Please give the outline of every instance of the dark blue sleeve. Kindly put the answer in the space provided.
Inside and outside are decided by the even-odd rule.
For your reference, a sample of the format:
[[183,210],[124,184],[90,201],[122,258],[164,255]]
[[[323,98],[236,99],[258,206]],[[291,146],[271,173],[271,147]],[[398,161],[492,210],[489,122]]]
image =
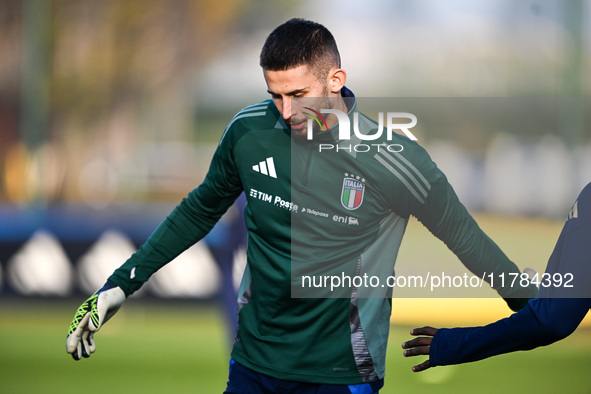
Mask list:
[[[581,322],[591,307],[591,298],[589,291],[591,284],[591,183],[581,192],[571,211],[548,263],[546,274],[560,273],[562,277],[566,273],[572,273],[574,277],[574,288],[569,289],[545,288],[540,291],[540,298],[530,301],[525,308],[509,317],[482,327],[443,329],[438,330],[431,344],[430,353],[430,366],[457,364],[479,360],[492,356],[519,350],[527,350],[553,343],[571,334]],[[570,296],[578,298],[565,298]]]
[[591,299],[539,298],[530,301],[525,308],[509,317],[483,327],[442,329],[438,330],[432,342],[429,357],[431,366],[456,364],[480,360],[492,356],[519,350],[529,350],[536,347],[550,344],[564,338],[573,332],[583,319],[591,306]]

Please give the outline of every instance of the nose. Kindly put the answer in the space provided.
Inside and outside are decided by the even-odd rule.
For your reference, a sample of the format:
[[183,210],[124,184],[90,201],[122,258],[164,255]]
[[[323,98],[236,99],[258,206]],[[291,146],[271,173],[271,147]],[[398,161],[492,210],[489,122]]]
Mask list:
[[290,119],[292,115],[291,98],[289,97],[283,97],[282,100],[282,108],[281,113],[282,111],[282,116],[285,120]]

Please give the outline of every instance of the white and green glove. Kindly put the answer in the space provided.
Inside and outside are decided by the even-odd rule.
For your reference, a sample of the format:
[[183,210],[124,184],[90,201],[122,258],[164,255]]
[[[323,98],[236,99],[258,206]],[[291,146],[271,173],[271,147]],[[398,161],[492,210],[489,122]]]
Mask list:
[[125,294],[122,289],[110,281],[107,281],[103,287],[96,292],[79,307],[69,328],[66,343],[66,349],[72,356],[75,360],[79,360],[83,357],[88,358],[96,349],[93,337],[94,333],[119,310],[126,298]]

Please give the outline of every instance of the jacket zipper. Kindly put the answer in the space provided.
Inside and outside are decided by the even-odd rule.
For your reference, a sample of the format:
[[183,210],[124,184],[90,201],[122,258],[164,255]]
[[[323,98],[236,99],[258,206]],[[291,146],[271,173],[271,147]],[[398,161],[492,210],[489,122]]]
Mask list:
[[304,172],[303,183],[304,186],[307,186],[309,173],[313,154],[313,147],[311,146],[306,149],[308,150],[306,164]]

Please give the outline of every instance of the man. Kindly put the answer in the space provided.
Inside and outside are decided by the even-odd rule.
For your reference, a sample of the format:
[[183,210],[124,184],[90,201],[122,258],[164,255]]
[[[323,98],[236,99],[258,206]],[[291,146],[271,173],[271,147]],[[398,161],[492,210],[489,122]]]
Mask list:
[[411,335],[428,335],[403,343],[404,356],[429,355],[429,359],[422,363],[413,367],[413,371],[419,372],[435,366],[457,364],[475,361],[496,355],[521,350],[528,350],[551,344],[568,336],[576,329],[591,307],[591,182],[583,189],[575,203],[564,226],[548,264],[545,274],[537,279],[541,288],[540,298],[531,300],[525,308],[509,317],[483,327],[440,329],[429,327],[411,329]]
[[[396,256],[410,214],[414,215],[451,248],[472,272],[516,273],[520,271],[480,229],[457,198],[447,180],[419,145],[398,133],[373,141],[376,145],[373,152],[319,152],[320,143],[339,144],[337,112],[344,113],[365,135],[376,134],[376,123],[358,113],[353,93],[344,86],[346,79],[334,37],[323,25],[295,18],[276,28],[268,37],[261,52],[260,61],[271,99],[241,110],[227,126],[203,184],[190,193],[138,251],[111,276],[105,286],[80,307],[68,332],[67,351],[77,359],[89,356],[95,348],[92,336],[128,296],[135,292],[158,269],[205,235],[242,191],[246,194],[245,222],[248,230],[247,265],[239,291],[238,334],[233,348],[227,393],[260,393],[296,390],[318,393],[374,393],[383,386],[387,340],[391,307],[390,289],[378,286],[374,291],[360,285],[346,285],[333,292],[325,287],[316,293],[299,279],[336,277],[361,278],[369,273],[384,282],[393,273]],[[495,288],[513,309],[519,309],[538,292],[533,288]],[[387,142],[403,148],[394,153],[380,146]],[[333,111],[325,117],[318,117],[323,109]],[[317,124],[311,125],[310,114],[316,114]]]

